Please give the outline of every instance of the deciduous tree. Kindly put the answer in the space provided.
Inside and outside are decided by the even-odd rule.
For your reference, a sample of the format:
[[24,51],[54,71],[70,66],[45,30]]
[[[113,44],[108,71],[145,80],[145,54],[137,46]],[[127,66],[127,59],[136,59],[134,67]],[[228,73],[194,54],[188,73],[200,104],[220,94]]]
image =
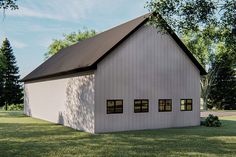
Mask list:
[[68,34],[64,34],[63,37],[65,38],[61,39],[54,39],[52,43],[53,44],[50,44],[49,48],[47,49],[49,49],[47,53],[45,53],[45,57],[47,58],[55,54],[62,49],[69,46],[86,39],[94,36],[95,34],[96,36],[96,31],[94,30],[86,30],[82,31],[75,32]]
[[5,18],[5,11],[8,10],[14,10],[18,9],[18,5],[16,3],[17,0],[0,0],[0,10],[3,10],[3,15]]

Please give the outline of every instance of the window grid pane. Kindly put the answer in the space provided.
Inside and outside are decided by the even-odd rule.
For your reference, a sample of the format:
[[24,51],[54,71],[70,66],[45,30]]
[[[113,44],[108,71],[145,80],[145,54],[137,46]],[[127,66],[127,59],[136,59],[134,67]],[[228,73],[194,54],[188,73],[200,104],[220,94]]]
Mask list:
[[159,112],[171,112],[172,110],[172,100],[170,99],[159,99]]
[[134,100],[134,111],[135,113],[144,112],[148,112],[149,107],[148,104],[148,100]]
[[192,99],[181,99],[180,102],[181,107],[180,105],[181,112],[182,111],[192,111]]
[[166,111],[171,111],[171,106],[169,105],[166,106]]
[[124,113],[123,112],[123,100],[107,100],[107,114]]
[[185,105],[181,105],[181,111],[185,111]]
[[182,99],[181,101],[181,105],[185,105],[186,102],[187,101]]

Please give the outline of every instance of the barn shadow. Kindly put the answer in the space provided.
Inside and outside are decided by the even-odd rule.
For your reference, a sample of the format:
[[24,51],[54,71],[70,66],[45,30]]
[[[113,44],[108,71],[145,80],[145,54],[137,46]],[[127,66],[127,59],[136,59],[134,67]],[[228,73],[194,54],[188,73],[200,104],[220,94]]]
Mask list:
[[32,116],[31,108],[30,107],[29,102],[30,104],[29,99],[29,92],[27,86],[24,86],[24,114],[26,114],[28,116]]
[[69,79],[66,90],[66,95],[65,110],[64,112],[60,112],[58,116],[58,123],[61,124],[71,127],[75,129],[84,131],[93,132],[94,128],[94,75],[85,75],[87,76],[76,77]]

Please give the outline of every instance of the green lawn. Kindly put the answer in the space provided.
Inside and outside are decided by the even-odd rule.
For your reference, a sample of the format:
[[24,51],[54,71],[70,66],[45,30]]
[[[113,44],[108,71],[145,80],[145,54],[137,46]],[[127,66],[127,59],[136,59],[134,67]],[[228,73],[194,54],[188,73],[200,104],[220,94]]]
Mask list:
[[76,131],[75,130],[43,121],[26,117],[20,112],[8,112],[0,111],[0,157],[9,156],[9,157],[22,156],[28,156],[32,157],[43,156],[43,157],[50,156],[64,156],[68,157],[75,156],[133,156],[211,156],[236,156],[236,117],[226,117],[222,118],[223,126],[219,128],[196,127],[184,128],[166,129],[147,131],[139,131],[114,133],[94,135],[87,133]]

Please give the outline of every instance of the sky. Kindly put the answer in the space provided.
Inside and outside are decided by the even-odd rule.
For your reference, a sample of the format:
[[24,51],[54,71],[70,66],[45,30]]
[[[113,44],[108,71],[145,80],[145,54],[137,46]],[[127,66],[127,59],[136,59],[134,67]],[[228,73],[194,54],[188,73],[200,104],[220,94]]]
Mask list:
[[17,2],[19,10],[12,11],[8,10],[6,12],[6,16],[3,21],[3,13],[0,14],[0,43],[7,37],[10,41],[19,67],[21,78],[28,74],[38,66],[45,61],[44,54],[48,51],[48,47],[53,40],[54,39],[61,39],[66,32],[66,34],[80,30],[89,29],[94,29],[98,32],[101,32],[132,19],[142,15],[149,11],[144,7],[147,0],[90,0],[19,0]]

